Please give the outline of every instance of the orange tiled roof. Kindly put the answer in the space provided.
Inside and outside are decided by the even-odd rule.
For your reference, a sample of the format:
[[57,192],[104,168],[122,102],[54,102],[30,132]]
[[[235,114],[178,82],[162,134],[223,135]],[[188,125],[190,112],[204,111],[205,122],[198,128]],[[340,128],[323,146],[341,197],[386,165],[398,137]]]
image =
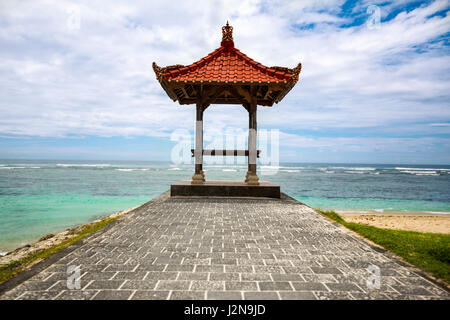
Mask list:
[[187,66],[177,65],[160,68],[153,62],[153,67],[159,81],[165,80],[169,82],[174,81],[178,81],[194,83],[201,82],[228,83],[249,83],[253,82],[272,83],[296,83],[301,69],[301,64],[293,69],[278,67],[267,67],[253,60],[234,47],[234,43],[232,37],[232,27],[227,25],[223,29],[223,38],[220,47],[202,59]]

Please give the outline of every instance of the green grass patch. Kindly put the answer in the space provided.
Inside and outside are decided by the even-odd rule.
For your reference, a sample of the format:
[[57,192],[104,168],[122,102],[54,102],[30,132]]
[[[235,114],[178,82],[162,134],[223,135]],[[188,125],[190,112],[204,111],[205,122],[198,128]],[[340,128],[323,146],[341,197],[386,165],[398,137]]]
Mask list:
[[426,233],[411,231],[395,230],[375,227],[346,221],[334,211],[324,211],[315,209],[316,211],[339,223],[388,250],[400,256],[407,261],[429,272],[435,277],[443,280],[450,285],[450,235],[446,234],[432,233]]
[[104,227],[113,221],[117,219],[117,218],[105,218],[100,221],[96,223],[87,225],[83,228],[73,237],[64,241],[61,243],[49,248],[40,250],[33,254],[18,260],[9,263],[5,265],[0,266],[0,284],[17,274],[31,264],[36,262],[38,260],[42,260],[59,251],[67,247],[73,243]]

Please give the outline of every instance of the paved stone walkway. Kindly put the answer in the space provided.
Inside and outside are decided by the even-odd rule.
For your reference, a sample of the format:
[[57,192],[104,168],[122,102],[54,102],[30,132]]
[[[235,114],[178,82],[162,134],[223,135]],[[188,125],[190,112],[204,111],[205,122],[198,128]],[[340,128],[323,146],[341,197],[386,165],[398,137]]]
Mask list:
[[[29,279],[3,294],[0,299],[259,299],[449,299],[449,293],[422,277],[417,270],[406,265],[392,255],[377,249],[344,228],[329,221],[308,207],[285,196],[281,200],[227,199],[170,199],[166,193],[118,220],[109,228],[91,236],[69,253]],[[68,290],[67,285],[67,268],[71,265],[80,266],[81,276],[80,283],[81,289]],[[370,264],[379,267],[381,272],[380,289],[369,289],[366,282],[371,275],[366,269]]]

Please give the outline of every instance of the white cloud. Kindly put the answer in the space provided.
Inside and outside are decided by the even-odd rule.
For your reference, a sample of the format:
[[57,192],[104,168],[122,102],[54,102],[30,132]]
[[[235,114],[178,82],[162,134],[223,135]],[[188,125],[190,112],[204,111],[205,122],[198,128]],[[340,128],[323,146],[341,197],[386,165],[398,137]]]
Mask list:
[[[199,6],[197,1],[170,2],[166,1],[109,2],[67,1],[45,1],[1,2],[0,10],[0,135],[62,137],[70,134],[108,136],[132,136],[139,135],[169,137],[172,131],[179,128],[193,130],[194,108],[172,103],[155,79],[151,64],[155,60],[159,65],[188,64],[199,59],[219,46],[221,34],[220,28],[228,18],[234,27],[235,44],[243,52],[265,65],[295,66],[300,61],[303,65],[301,80],[282,102],[272,108],[262,108],[258,115],[260,126],[293,130],[319,130],[359,128],[361,134],[368,128],[391,131],[414,128],[416,134],[440,134],[445,128],[434,124],[449,121],[450,61],[448,50],[438,39],[450,31],[450,16],[429,16],[448,7],[448,1],[437,1],[403,13],[371,30],[364,25],[339,29],[339,24],[350,20],[339,16],[343,1],[208,1]],[[223,107],[213,106],[207,112],[209,126],[222,127],[237,123],[246,128],[245,112],[234,106]],[[80,9],[80,30],[68,28],[69,9],[75,5]],[[383,17],[398,6],[389,4],[382,7]],[[316,23],[316,28],[295,28],[312,23]],[[324,144],[321,139],[313,139],[313,144]],[[358,8],[365,12],[365,4],[359,4]],[[406,142],[393,139],[391,144]],[[345,139],[332,142],[346,144]],[[355,146],[365,141],[355,140]]]

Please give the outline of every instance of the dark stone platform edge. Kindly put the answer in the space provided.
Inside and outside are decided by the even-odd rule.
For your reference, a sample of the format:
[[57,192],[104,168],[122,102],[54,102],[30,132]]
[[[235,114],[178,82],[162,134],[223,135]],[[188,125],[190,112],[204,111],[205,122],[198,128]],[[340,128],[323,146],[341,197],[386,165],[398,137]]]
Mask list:
[[271,184],[269,185],[230,185],[226,184],[224,185],[180,184],[172,184],[170,187],[170,195],[173,196],[187,197],[196,196],[205,197],[212,196],[218,196],[234,198],[235,197],[251,197],[280,198],[281,193],[280,190],[280,186]]

